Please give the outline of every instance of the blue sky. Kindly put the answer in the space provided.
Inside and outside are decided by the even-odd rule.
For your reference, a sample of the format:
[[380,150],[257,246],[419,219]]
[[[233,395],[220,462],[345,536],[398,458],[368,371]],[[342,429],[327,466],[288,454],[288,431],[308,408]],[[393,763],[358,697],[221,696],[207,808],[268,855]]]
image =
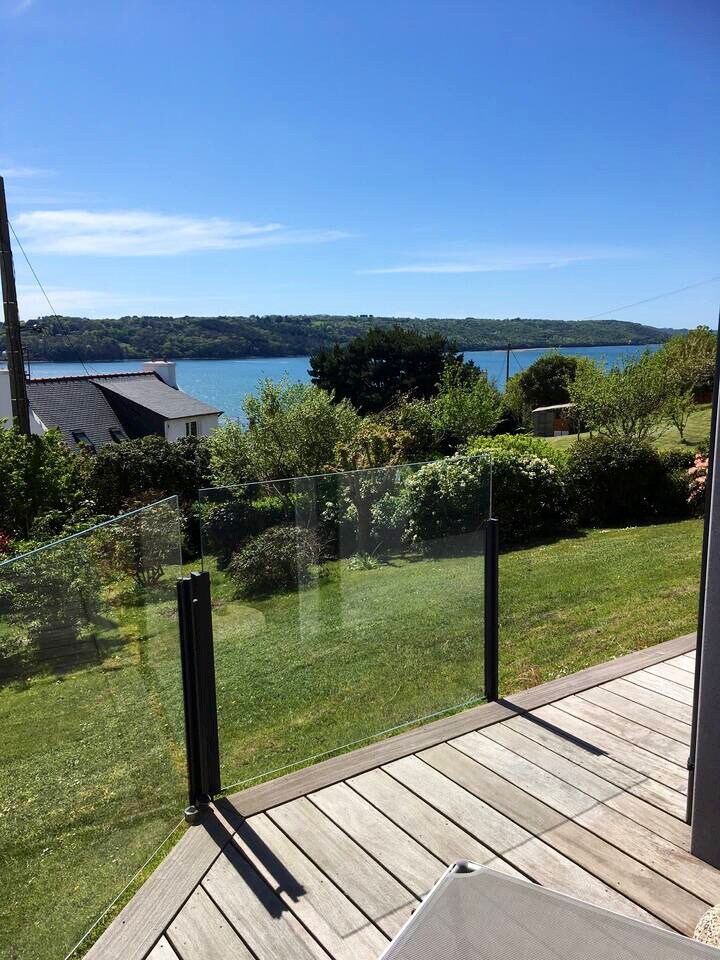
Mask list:
[[[361,313],[420,316],[526,316],[579,319],[598,314],[669,326],[717,325],[720,281],[620,312],[614,308],[720,275],[720,219],[717,159],[720,154],[720,6],[713,0],[423,2],[393,0],[274,2],[0,0],[0,170],[5,172],[11,219],[58,311],[99,317],[128,314]],[[16,269],[23,318],[48,313],[17,250]]]

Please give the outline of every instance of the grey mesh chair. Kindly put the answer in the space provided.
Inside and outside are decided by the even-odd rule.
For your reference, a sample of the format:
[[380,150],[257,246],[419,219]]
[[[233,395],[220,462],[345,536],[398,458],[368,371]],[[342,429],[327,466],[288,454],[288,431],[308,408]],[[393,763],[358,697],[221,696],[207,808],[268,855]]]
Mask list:
[[671,932],[590,905],[523,880],[513,878],[467,861],[459,861],[448,869],[379,960],[679,960],[697,958],[720,960],[720,951]]

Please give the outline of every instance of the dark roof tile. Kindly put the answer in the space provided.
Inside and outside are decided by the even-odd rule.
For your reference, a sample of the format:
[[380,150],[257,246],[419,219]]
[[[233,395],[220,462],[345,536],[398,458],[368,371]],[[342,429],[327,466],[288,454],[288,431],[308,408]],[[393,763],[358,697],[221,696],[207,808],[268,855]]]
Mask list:
[[96,449],[114,441],[110,430],[128,432],[112,405],[113,396],[125,398],[166,419],[181,419],[221,413],[222,412],[185,393],[168,385],[153,372],[31,379],[27,381],[28,398],[32,409],[47,429],[58,427],[70,447],[77,447],[74,432],[83,432]]
[[72,431],[83,431],[96,449],[112,440],[110,429],[123,430],[123,426],[102,392],[91,380],[79,378],[45,380],[27,380],[28,398],[32,409],[47,428],[59,428],[64,438],[71,447],[78,446]]
[[105,392],[113,393],[153,411],[166,419],[179,419],[213,414],[218,416],[221,411],[176,388],[171,387],[154,373],[141,373],[136,375],[127,375],[120,377],[110,375],[94,378],[94,382]]

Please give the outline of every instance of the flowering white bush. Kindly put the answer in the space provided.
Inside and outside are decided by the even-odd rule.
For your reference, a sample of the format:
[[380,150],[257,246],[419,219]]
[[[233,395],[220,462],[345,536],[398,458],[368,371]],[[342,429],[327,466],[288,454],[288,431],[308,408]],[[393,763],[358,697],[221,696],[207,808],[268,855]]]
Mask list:
[[492,513],[500,522],[501,536],[507,540],[535,534],[563,524],[567,511],[564,479],[556,466],[543,457],[509,451],[495,452],[494,457],[453,457],[424,466],[406,482],[406,495],[408,506],[407,536],[414,544],[421,545],[427,541],[437,541],[477,531],[490,514],[490,496],[492,484]]

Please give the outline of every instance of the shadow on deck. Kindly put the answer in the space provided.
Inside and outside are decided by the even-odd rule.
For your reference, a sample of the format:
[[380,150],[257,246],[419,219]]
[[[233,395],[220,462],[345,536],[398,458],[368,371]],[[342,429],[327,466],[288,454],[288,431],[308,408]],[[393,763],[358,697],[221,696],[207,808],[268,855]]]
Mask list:
[[302,960],[308,958],[371,960],[381,953],[449,863],[464,857],[622,914],[689,935],[707,906],[720,901],[720,873],[689,854],[690,829],[684,822],[695,638],[689,635],[556,680],[495,703],[476,707],[217,801],[187,834],[88,953],[89,960]]

